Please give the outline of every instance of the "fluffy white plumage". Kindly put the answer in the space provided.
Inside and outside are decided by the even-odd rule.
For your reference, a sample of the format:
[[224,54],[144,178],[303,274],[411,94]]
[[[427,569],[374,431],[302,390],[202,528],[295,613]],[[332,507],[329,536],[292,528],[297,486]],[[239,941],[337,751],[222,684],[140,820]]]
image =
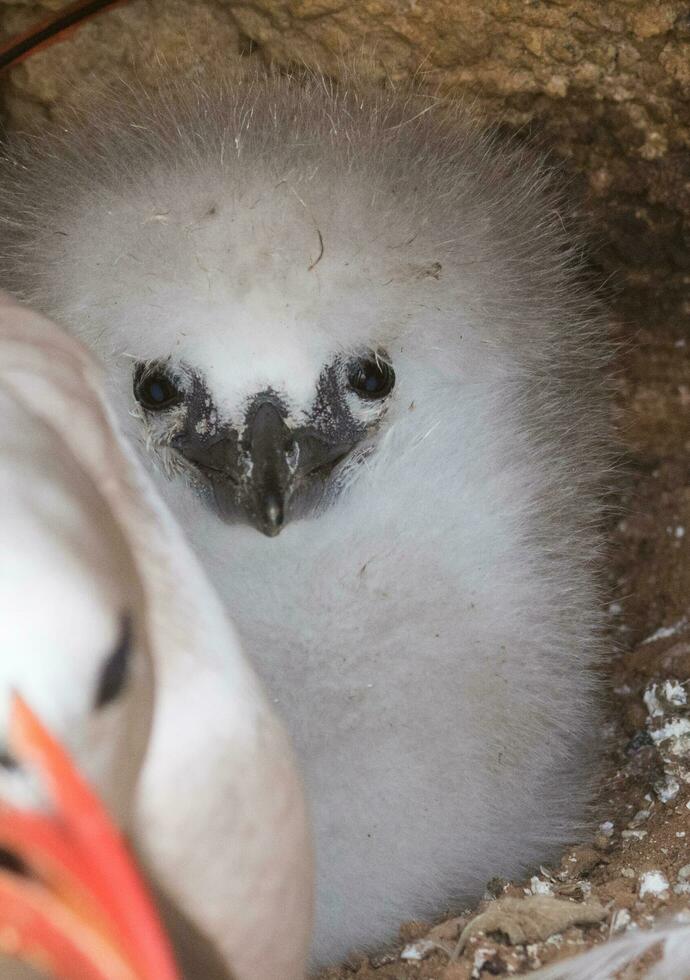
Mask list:
[[[188,532],[288,725],[306,773],[317,840],[317,963],[390,938],[402,918],[425,915],[480,892],[493,874],[515,875],[578,834],[586,817],[598,716],[592,671],[599,649],[595,576],[599,487],[606,464],[606,413],[599,367],[605,358],[601,317],[580,286],[577,250],[564,231],[561,204],[546,168],[515,147],[501,147],[454,108],[422,95],[335,87],[317,78],[253,80],[230,92],[168,87],[152,95],[137,90],[60,133],[15,144],[3,168],[0,208],[5,224],[0,281],[79,335],[106,365],[107,387],[128,437],[161,472],[160,489]],[[321,482],[309,474],[288,501],[287,523],[278,537],[263,537],[233,475],[198,470],[189,447],[220,436],[250,447],[233,464],[251,486],[253,407],[268,395],[279,407],[287,435],[311,427],[327,445],[348,444]],[[385,359],[396,373],[393,391],[382,399],[361,398],[349,382],[363,351]],[[180,398],[165,412],[144,409],[132,396],[136,370],[166,372]],[[199,501],[225,494],[225,521]]]
[[[112,427],[112,420],[101,400],[101,374],[80,346],[44,319],[3,299],[0,308],[0,478],[3,493],[0,589],[2,645],[1,706],[4,713],[9,689],[18,688],[67,744],[118,815],[128,823],[166,895],[216,948],[236,980],[301,979],[311,920],[311,863],[303,800],[285,735],[269,709],[221,606],[166,509]],[[99,709],[95,704],[104,662],[118,644],[125,615],[132,621],[131,674],[109,704]],[[133,801],[151,715],[150,661],[156,673],[156,710],[147,757]],[[19,776],[10,772],[0,788],[16,793]]]

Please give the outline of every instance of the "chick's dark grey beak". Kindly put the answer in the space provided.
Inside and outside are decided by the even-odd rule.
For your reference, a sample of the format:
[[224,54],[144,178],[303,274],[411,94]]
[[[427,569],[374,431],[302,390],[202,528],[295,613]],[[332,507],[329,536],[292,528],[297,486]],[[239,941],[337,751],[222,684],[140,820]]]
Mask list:
[[247,495],[247,504],[257,528],[268,536],[276,536],[284,525],[286,505],[291,494],[299,460],[299,446],[285,422],[280,410],[270,401],[262,401],[256,406],[248,423],[244,441],[249,459]]
[[[234,523],[243,516],[263,534],[273,537],[279,534],[291,515],[303,511],[306,501],[317,499],[333,469],[352,449],[365,432],[352,425],[332,425],[322,429],[316,422],[293,428],[287,422],[287,409],[277,395],[268,391],[257,394],[247,411],[242,429],[210,424],[205,414],[206,401],[202,392],[192,401],[185,427],[174,436],[170,444],[195,467],[209,488],[221,518]],[[291,506],[298,496],[300,505]]]

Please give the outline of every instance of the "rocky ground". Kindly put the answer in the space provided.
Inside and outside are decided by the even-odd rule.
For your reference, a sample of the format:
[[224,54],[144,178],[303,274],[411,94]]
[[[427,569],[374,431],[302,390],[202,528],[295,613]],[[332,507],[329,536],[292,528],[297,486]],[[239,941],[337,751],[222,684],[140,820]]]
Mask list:
[[676,272],[657,285],[655,278],[639,271],[620,274],[620,291],[614,303],[614,330],[618,339],[616,412],[623,445],[619,486],[610,526],[611,546],[607,586],[611,652],[604,667],[610,715],[602,735],[607,760],[598,803],[598,819],[590,840],[565,852],[559,866],[536,868],[532,877],[520,882],[490,881],[483,902],[437,923],[404,923],[398,945],[387,954],[353,962],[322,974],[321,980],[475,980],[485,977],[523,974],[618,934],[678,914],[690,916],[690,405],[690,291],[684,274]]

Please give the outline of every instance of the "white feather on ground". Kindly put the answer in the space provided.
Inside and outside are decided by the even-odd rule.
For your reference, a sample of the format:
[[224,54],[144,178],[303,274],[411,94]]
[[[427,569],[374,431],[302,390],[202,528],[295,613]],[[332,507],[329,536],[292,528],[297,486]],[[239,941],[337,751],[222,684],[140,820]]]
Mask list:
[[659,925],[647,930],[639,929],[595,947],[581,955],[567,959],[530,974],[531,980],[611,980],[621,970],[634,967],[639,958],[654,951],[657,957],[656,961],[646,969],[643,975],[646,980],[688,980],[690,976],[690,927],[686,924]]

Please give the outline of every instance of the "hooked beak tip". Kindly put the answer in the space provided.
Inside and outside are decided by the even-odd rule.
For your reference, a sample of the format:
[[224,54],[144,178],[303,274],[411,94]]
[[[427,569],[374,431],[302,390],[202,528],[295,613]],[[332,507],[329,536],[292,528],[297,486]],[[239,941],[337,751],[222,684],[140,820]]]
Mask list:
[[284,524],[284,500],[282,495],[274,492],[269,492],[262,498],[260,509],[260,528],[264,534],[270,537],[274,537],[278,535],[282,529]]

